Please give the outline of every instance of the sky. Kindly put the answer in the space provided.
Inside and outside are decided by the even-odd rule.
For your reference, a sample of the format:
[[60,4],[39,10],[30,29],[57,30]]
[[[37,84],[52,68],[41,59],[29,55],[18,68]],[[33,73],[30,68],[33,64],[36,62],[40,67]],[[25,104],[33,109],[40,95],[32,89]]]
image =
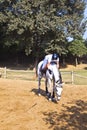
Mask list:
[[[86,2],[86,6],[84,11],[84,19],[83,19],[83,22],[84,20],[87,20],[87,0],[84,0]],[[84,32],[83,39],[87,39],[87,28],[86,29],[85,33]],[[70,42],[73,41],[73,38],[72,37],[67,37],[68,42]],[[86,26],[87,27],[87,26]]]
[[[86,7],[84,13],[84,19],[87,19],[87,5],[86,3]],[[86,30],[83,37],[85,39],[87,39],[87,28]],[[86,2],[87,3],[87,0],[85,0]]]

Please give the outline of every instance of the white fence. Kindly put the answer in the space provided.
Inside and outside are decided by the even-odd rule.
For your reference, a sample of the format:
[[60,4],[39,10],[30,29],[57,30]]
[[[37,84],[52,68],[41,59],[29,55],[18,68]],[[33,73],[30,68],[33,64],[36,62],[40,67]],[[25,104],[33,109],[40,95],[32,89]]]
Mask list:
[[[1,78],[14,79],[29,80],[33,80],[37,81],[37,80],[36,76],[35,71],[25,70],[12,70],[8,69],[5,67],[3,68],[1,68],[0,71],[0,76]],[[68,84],[77,84],[82,85],[80,84],[84,85],[87,85],[87,71],[84,71],[85,76],[81,74],[79,74],[75,71],[61,71],[62,78],[65,83]]]
[[83,85],[87,85],[87,70],[83,70],[85,71],[81,70],[79,71],[64,71],[66,72],[62,71],[61,70],[62,77],[65,82],[65,83],[70,84],[70,83],[73,84]]

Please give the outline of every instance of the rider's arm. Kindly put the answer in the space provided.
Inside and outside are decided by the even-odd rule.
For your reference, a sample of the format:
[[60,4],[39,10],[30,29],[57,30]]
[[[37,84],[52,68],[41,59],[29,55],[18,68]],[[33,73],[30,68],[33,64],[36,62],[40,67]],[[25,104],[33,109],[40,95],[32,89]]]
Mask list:
[[49,65],[50,65],[52,57],[51,53],[50,55],[47,56],[47,62],[48,60],[47,65],[47,69]]
[[49,61],[47,64],[47,69],[49,67],[50,63]]
[[59,56],[57,59],[57,66],[59,70]]

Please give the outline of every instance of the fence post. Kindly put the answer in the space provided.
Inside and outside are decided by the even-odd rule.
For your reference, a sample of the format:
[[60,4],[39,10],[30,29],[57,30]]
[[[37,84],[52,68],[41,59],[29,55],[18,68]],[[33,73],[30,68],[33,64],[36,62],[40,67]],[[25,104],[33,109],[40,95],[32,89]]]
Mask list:
[[6,78],[7,77],[6,72],[6,66],[4,69],[4,78]]
[[74,82],[74,75],[72,70],[71,74],[72,78],[72,85]]

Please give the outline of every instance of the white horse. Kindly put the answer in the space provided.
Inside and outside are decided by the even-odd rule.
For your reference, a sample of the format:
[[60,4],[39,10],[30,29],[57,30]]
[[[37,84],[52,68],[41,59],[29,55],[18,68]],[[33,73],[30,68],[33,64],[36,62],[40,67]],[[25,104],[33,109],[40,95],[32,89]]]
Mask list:
[[51,63],[49,67],[46,72],[47,73],[42,75],[41,70],[41,66],[42,68],[43,61],[40,61],[37,68],[38,82],[38,95],[40,95],[41,80],[44,76],[45,80],[45,85],[46,93],[48,96],[49,100],[53,100],[54,97],[56,97],[56,100],[60,100],[62,92],[62,86],[60,82],[60,72],[59,72],[57,67],[55,63]]

